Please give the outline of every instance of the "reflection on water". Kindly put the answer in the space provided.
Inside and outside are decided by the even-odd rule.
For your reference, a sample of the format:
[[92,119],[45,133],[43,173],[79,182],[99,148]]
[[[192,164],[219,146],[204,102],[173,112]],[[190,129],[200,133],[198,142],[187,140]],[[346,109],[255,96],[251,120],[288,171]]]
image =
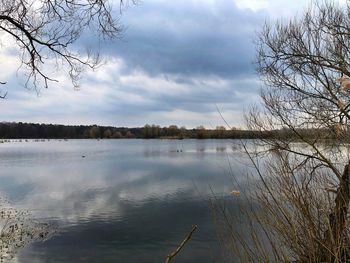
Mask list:
[[[232,153],[232,141],[224,140],[172,140],[78,140],[60,141],[52,140],[43,142],[18,142],[4,143],[0,145],[0,192],[16,205],[16,209],[29,210],[36,220],[59,226],[59,232],[45,241],[31,243],[19,252],[16,259],[21,262],[163,262],[170,251],[174,250],[192,225],[198,225],[198,229],[191,240],[176,258],[176,262],[222,262],[220,247],[213,222],[209,202],[213,194],[227,196],[232,190],[232,178],[226,156]],[[236,149],[233,154],[235,158],[242,159],[240,152]]]

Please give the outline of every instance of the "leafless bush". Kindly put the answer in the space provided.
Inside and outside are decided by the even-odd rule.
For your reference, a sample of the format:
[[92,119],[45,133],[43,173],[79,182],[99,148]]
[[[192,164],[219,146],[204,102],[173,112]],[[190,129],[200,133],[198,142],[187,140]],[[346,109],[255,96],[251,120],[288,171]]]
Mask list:
[[[320,3],[314,2],[304,14],[287,22],[277,22],[272,25],[266,24],[257,38],[257,68],[264,84],[262,91],[263,107],[254,107],[246,116],[248,128],[260,133],[271,132],[271,137],[251,142],[257,147],[253,150],[244,145],[260,179],[259,187],[248,198],[248,203],[241,212],[249,227],[242,233],[242,229],[231,227],[236,222],[234,217],[226,221],[225,232],[232,251],[236,258],[232,261],[275,262],[346,262],[350,261],[349,219],[350,184],[349,151],[349,118],[350,100],[349,93],[341,80],[347,79],[350,75],[350,7],[326,2]],[[222,218],[229,218],[227,210],[223,207],[219,209]],[[281,130],[285,135],[281,136]]]

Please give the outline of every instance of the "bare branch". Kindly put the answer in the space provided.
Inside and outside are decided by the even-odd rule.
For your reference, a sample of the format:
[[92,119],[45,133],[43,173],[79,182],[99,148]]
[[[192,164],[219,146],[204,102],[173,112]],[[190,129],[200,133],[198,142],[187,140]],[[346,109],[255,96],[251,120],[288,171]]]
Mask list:
[[[119,19],[113,1],[107,0],[90,1],[88,0],[56,0],[31,1],[19,0],[0,0],[0,30],[13,38],[13,43],[19,47],[20,51],[21,66],[27,73],[27,79],[25,86],[34,88],[38,91],[42,87],[47,88],[50,82],[57,82],[57,79],[49,73],[50,67],[49,65],[55,63],[58,69],[68,69],[68,74],[74,87],[78,87],[79,83],[79,77],[85,68],[95,69],[100,64],[99,54],[99,50],[95,49],[94,52],[88,52],[82,53],[81,48],[75,44],[84,32],[94,32],[101,41],[117,39],[121,35],[123,28],[119,23]],[[120,1],[120,6],[126,5],[125,1]],[[129,1],[135,4],[136,1]]]
[[[350,5],[340,6],[332,2],[315,2],[303,14],[287,22],[278,21],[273,24],[265,24],[256,41],[257,49],[257,69],[264,84],[261,94],[263,107],[255,107],[246,115],[247,125],[250,130],[270,135],[242,145],[253,165],[260,180],[256,191],[253,195],[255,203],[260,209],[250,208],[245,211],[247,219],[251,225],[251,243],[255,246],[247,248],[248,242],[241,238],[245,234],[233,232],[229,234],[234,244],[243,250],[233,249],[236,254],[246,256],[241,262],[245,262],[252,258],[258,262],[347,262],[350,257],[350,229],[349,224],[350,186],[350,91]],[[263,229],[264,237],[254,228],[257,223],[259,230]]]
[[191,238],[193,233],[196,231],[197,227],[197,225],[194,225],[189,233],[177,248],[176,250],[168,255],[165,261],[165,263],[170,263],[172,260],[182,249]]

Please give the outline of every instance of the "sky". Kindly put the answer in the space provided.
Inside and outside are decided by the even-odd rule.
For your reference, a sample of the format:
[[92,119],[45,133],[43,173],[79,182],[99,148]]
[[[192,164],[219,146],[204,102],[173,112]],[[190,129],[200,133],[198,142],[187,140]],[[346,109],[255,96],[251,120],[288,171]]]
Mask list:
[[[259,93],[262,85],[256,72],[254,63],[255,53],[254,38],[264,22],[292,18],[310,4],[308,0],[281,1],[277,0],[180,0],[176,1],[158,0],[144,0],[135,6],[130,6],[121,13],[120,21],[125,27],[123,37],[101,47],[101,54],[106,61],[97,71],[85,71],[82,76],[79,90],[75,90],[67,77],[61,72],[54,72],[60,82],[38,92],[23,87],[23,73],[17,70],[19,65],[18,54],[5,45],[0,47],[0,81],[7,81],[7,85],[0,87],[9,93],[5,100],[0,100],[0,121],[6,121],[66,124],[91,124],[136,127],[143,126],[147,123],[168,126],[172,124],[192,128],[202,125],[209,128],[226,124],[218,111],[231,126],[244,127],[243,113],[252,105],[260,102]],[[79,40],[93,46],[99,45],[93,34],[86,34]]]

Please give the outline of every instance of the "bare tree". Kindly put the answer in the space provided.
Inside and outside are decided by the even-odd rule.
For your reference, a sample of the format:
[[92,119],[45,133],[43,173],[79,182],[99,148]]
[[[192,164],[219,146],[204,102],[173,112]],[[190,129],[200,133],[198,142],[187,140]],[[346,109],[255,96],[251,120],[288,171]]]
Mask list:
[[10,35],[13,44],[19,48],[20,54],[21,66],[25,69],[27,81],[24,86],[37,88],[42,87],[48,88],[49,82],[57,82],[57,80],[48,69],[50,63],[54,63],[56,68],[61,69],[68,68],[67,72],[74,86],[78,87],[79,76],[85,67],[96,68],[100,61],[98,50],[91,50],[84,53],[76,46],[74,45],[84,32],[90,31],[96,35],[93,36],[99,39],[110,40],[119,37],[123,29],[118,20],[119,8],[127,3],[121,0],[117,11],[112,1],[103,0],[0,0],[0,33]]
[[262,91],[263,107],[258,106],[252,109],[247,115],[248,128],[269,136],[244,145],[262,182],[255,193],[250,197],[259,209],[249,209],[246,213],[248,219],[254,218],[254,226],[247,242],[243,234],[229,226],[231,241],[236,252],[246,260],[260,262],[264,261],[289,262],[347,262],[350,258],[349,206],[350,196],[349,120],[350,98],[344,80],[348,81],[350,74],[350,7],[325,2],[321,4],[314,2],[304,14],[288,21],[279,21],[272,25],[266,23],[257,39],[257,68],[264,84]]

